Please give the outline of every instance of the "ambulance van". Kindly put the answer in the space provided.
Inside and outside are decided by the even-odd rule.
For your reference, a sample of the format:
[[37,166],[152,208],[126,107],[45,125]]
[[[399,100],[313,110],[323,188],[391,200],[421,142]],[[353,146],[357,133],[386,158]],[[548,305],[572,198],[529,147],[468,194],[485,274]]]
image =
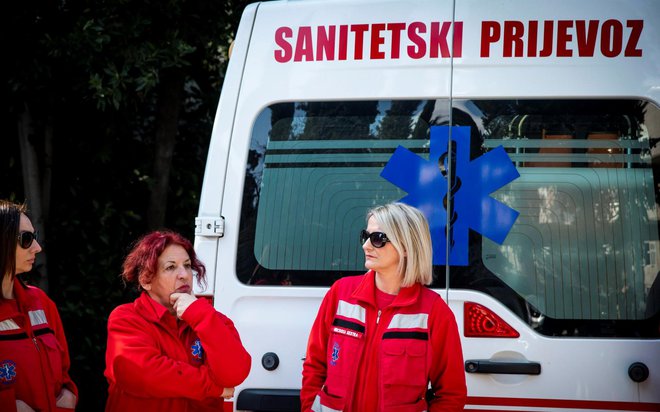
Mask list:
[[232,407],[237,410],[298,411],[302,368],[309,332],[324,294],[337,278],[364,273],[364,256],[358,239],[369,207],[399,200],[420,208],[429,219],[433,238],[435,281],[430,287],[445,299],[456,317],[462,342],[468,391],[466,411],[660,411],[660,146],[660,2],[656,0],[494,0],[310,0],[261,2],[246,7],[237,31],[214,125],[195,230],[195,249],[208,268],[208,286],[195,289],[233,320],[254,361],[248,379],[236,389]]

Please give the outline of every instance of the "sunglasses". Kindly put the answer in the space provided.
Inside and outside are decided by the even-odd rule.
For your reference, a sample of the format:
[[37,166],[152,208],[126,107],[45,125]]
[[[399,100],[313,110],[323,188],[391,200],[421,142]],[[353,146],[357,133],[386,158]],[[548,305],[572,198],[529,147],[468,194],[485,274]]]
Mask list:
[[18,244],[21,248],[26,249],[30,248],[34,240],[38,241],[38,235],[36,231],[34,232],[22,231],[24,232],[20,232],[17,238],[18,240]]
[[360,241],[362,245],[369,239],[373,247],[378,248],[382,248],[386,243],[390,241],[385,233],[381,232],[376,232],[370,233],[363,229],[360,233]]

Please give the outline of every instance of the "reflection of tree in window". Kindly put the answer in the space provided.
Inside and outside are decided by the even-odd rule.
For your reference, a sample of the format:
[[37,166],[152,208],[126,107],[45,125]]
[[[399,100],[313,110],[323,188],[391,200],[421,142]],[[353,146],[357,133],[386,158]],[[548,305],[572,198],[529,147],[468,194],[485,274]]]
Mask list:
[[374,122],[378,112],[378,102],[373,100],[368,102],[312,102],[299,104],[298,109],[305,111],[306,121],[302,134],[298,136],[298,140],[333,140],[366,139],[372,138],[370,131],[370,125]]
[[[436,101],[430,100],[425,103],[418,118],[418,121],[416,122],[412,132],[412,139],[429,139],[429,133],[430,131],[429,126],[431,123],[431,116],[433,112],[435,105]],[[448,104],[445,101],[444,104]]]
[[[562,194],[558,190],[556,185],[547,185],[536,189],[540,199],[539,214],[538,223],[543,224],[556,223],[566,225],[570,225],[574,223],[576,219],[575,214],[575,205],[564,205],[564,204],[561,198]],[[564,201],[568,201],[571,199],[564,199]]]
[[416,124],[416,119],[415,115],[420,102],[418,101],[394,101],[389,109],[387,109],[385,115],[380,123],[377,127],[377,137],[381,139],[407,139],[411,137],[414,125]]
[[270,107],[271,113],[271,125],[272,127],[269,133],[269,140],[274,141],[282,141],[291,139],[291,134],[295,108],[294,103],[282,103],[280,104],[276,104]]

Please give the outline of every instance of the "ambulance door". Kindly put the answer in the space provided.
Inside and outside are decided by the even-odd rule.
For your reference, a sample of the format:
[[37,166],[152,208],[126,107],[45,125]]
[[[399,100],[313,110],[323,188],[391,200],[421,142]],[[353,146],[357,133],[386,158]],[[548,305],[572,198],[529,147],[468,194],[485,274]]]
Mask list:
[[[333,283],[340,277],[365,273],[364,256],[359,240],[359,231],[365,227],[368,208],[405,198],[406,192],[380,175],[399,146],[428,159],[430,126],[449,124],[450,59],[421,58],[414,53],[421,53],[408,37],[421,41],[416,33],[427,33],[430,10],[434,21],[451,21],[451,1],[426,0],[413,7],[404,2],[266,2],[259,4],[249,37],[249,47],[242,45],[244,64],[235,115],[231,122],[217,128],[231,127],[231,139],[222,147],[227,163],[221,213],[224,218],[224,233],[218,244],[214,305],[233,320],[253,361],[249,376],[236,390],[236,409],[259,411],[295,411],[299,406],[299,392],[308,336],[322,298]],[[392,34],[405,36],[380,48],[378,37]],[[378,50],[384,51],[399,58],[383,58]],[[387,23],[395,24],[383,35]]]
[[463,22],[462,56],[453,60],[452,89],[452,123],[456,144],[456,175],[452,182],[452,217],[447,242],[452,248],[447,268],[442,266],[449,281],[449,302],[461,324],[468,389],[468,410],[660,410],[660,341],[658,305],[658,223],[660,170],[656,142],[660,136],[658,28],[651,16],[660,16],[660,2],[638,2],[633,9],[615,1],[498,2],[496,6],[474,0],[456,2],[455,19]]

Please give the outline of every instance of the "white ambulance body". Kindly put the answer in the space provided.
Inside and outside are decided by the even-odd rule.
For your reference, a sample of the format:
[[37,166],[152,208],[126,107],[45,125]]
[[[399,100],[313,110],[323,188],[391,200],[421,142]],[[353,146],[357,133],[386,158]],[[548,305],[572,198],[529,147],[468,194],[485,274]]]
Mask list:
[[249,377],[236,390],[234,409],[281,411],[296,410],[308,334],[323,295],[338,277],[364,273],[363,254],[358,239],[369,207],[401,199],[424,210],[432,225],[436,279],[432,287],[446,300],[456,316],[462,340],[468,389],[467,411],[660,411],[660,302],[658,217],[660,206],[660,1],[571,1],[474,0],[380,1],[321,0],[258,3],[246,7],[237,33],[218,108],[196,224],[195,248],[208,268],[208,286],[196,293],[213,297],[215,307],[233,319],[254,362]]

